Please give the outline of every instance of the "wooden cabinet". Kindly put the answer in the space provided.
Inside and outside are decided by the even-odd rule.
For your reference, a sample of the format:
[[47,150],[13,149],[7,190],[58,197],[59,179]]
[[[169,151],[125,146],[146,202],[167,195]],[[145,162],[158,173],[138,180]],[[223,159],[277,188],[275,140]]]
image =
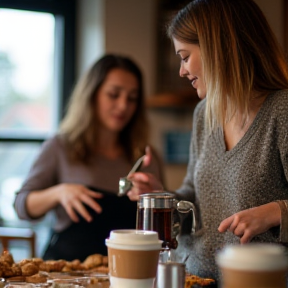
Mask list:
[[167,37],[165,28],[170,19],[180,9],[186,5],[189,1],[173,0],[158,0],[158,7],[157,40],[157,62],[156,94],[147,98],[147,106],[151,108],[187,109],[193,109],[198,102],[199,99],[195,90],[187,79],[179,77],[180,60],[179,56],[176,56],[173,44],[169,38]]
[[146,103],[148,108],[153,108],[178,109],[176,110],[183,109],[190,109],[188,110],[194,109],[195,105],[199,102],[199,99],[197,94],[194,90],[190,91],[187,88],[187,91],[183,90],[184,91],[178,91],[164,92],[160,92],[147,98]]

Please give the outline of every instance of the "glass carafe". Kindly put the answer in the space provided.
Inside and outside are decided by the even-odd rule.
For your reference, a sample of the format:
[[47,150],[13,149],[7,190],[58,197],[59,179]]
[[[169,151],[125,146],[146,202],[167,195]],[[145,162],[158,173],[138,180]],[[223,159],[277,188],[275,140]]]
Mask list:
[[136,229],[157,231],[159,235],[159,239],[163,241],[162,248],[168,250],[172,249],[176,249],[178,244],[176,237],[180,230],[180,220],[179,213],[192,213],[193,219],[191,230],[192,233],[195,232],[196,227],[195,216],[195,208],[192,202],[184,201],[179,201],[175,198],[175,194],[166,192],[160,192],[154,191],[156,192],[141,195],[139,200],[137,204],[137,212]]

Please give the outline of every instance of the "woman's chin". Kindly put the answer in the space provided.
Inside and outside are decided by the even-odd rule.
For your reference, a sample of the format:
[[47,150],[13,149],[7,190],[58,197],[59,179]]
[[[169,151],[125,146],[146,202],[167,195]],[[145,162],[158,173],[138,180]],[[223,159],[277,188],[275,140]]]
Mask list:
[[206,98],[206,93],[205,93],[199,89],[197,89],[197,94],[200,100],[202,100]]

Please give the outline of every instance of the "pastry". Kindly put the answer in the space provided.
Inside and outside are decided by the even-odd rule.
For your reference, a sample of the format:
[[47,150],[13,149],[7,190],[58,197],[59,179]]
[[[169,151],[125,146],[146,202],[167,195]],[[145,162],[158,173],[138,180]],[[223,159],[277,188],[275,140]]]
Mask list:
[[11,266],[14,262],[14,260],[12,254],[10,254],[10,252],[6,250],[4,250],[1,255],[0,257],[0,261],[4,261],[10,264]]
[[89,256],[84,260],[83,265],[88,269],[90,269],[101,265],[102,263],[103,256],[100,254],[93,254]]
[[47,278],[45,276],[38,274],[37,274],[30,276],[26,277],[26,282],[31,283],[45,283],[47,282]]
[[32,263],[27,263],[22,266],[21,267],[22,272],[22,276],[31,276],[38,273],[39,271],[39,269],[37,265],[36,265],[31,262]]

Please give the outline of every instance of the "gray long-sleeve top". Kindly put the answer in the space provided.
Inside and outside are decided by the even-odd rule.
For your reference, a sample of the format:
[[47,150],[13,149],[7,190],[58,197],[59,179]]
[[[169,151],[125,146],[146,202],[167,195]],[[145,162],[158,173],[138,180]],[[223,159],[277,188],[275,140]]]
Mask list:
[[[216,253],[227,244],[240,243],[239,238],[230,232],[219,233],[217,229],[219,225],[223,220],[237,212],[278,200],[288,199],[288,89],[270,94],[261,107],[252,124],[246,133],[233,149],[226,151],[223,133],[220,129],[207,136],[204,128],[205,100],[201,101],[196,108],[194,114],[192,136],[190,150],[190,158],[186,176],[182,185],[177,192],[179,197],[194,201],[198,209],[198,219],[201,223],[201,229],[194,235],[179,236],[179,245],[176,251],[178,260],[183,260],[189,255],[186,264],[187,270],[191,273],[204,277],[219,279],[219,274],[215,259]],[[281,227],[281,236],[279,227],[275,227],[262,234],[255,237],[252,241],[263,242],[279,242],[281,237],[281,241],[287,242],[287,227]],[[287,223],[287,213],[282,213],[282,223]],[[282,201],[287,205],[288,200]]]
[[[70,162],[67,155],[67,148],[63,136],[56,135],[44,142],[39,155],[31,169],[27,178],[15,199],[14,205],[19,218],[29,220],[35,220],[28,215],[26,207],[26,199],[28,194],[32,191],[42,190],[61,183],[72,183],[95,187],[111,192],[118,193],[119,185],[119,178],[127,175],[132,166],[124,156],[113,160],[99,154],[95,154],[91,159],[90,165],[75,163]],[[56,215],[56,220],[53,229],[58,232],[62,231],[72,223],[64,208],[60,204],[53,209]],[[141,168],[142,171],[147,171],[155,174],[160,180],[162,177],[162,167],[157,157],[153,157],[152,162],[149,167]]]

